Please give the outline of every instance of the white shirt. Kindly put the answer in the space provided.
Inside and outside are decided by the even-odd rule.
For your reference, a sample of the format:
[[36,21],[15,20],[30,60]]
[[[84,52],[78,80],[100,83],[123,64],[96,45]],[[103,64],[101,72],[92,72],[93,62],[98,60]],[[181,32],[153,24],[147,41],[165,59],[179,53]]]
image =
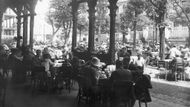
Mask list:
[[135,60],[135,64],[138,66],[143,67],[145,63],[145,61],[143,57],[140,57],[140,59]]

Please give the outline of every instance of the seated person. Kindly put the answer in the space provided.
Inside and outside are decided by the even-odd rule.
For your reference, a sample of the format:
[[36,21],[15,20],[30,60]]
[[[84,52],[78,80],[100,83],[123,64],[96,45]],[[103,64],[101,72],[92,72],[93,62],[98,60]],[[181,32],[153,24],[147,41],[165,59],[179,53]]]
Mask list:
[[190,79],[190,64],[189,62],[187,67],[185,67],[185,74],[187,79]]
[[98,80],[100,76],[100,71],[101,69],[100,68],[101,64],[100,66],[100,61],[97,57],[93,57],[91,60],[90,65],[85,66],[82,70],[81,70],[83,75],[87,77],[91,83],[92,86],[96,86],[98,84]]
[[121,61],[116,61],[116,71],[115,71],[111,74],[110,81],[112,83],[116,80],[127,80],[131,81],[132,79],[132,75],[131,71],[123,68],[123,62]]
[[[132,74],[130,71],[131,70],[124,69],[123,66],[123,62],[121,61],[116,61],[116,71],[114,71],[111,75],[110,79],[110,83],[111,87],[113,85],[115,81],[125,80],[128,81],[132,81],[132,77],[133,79]],[[117,107],[118,103],[119,105],[118,100],[119,99],[116,95],[115,97],[114,90],[111,90],[110,94],[111,96],[111,107]],[[132,107],[135,103],[135,100],[131,100]]]

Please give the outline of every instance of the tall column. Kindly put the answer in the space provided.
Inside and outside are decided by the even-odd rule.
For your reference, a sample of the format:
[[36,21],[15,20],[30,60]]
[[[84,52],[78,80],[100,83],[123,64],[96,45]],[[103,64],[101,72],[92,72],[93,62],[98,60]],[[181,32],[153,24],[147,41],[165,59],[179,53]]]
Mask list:
[[113,64],[115,63],[115,27],[116,15],[116,11],[118,7],[117,6],[117,1],[119,0],[109,0],[110,7],[109,5],[110,13],[110,45],[109,52],[110,56],[109,54],[110,58],[110,63]]
[[27,12],[24,13],[23,27],[23,45],[24,47],[27,46],[28,36],[28,19]]
[[73,22],[72,36],[72,52],[74,50],[77,44],[76,45],[77,41],[77,18],[78,14],[77,10],[78,12],[78,7],[79,5],[77,1],[76,0],[72,0],[72,5],[71,3],[72,7],[72,13],[73,19],[72,18]]
[[33,49],[33,44],[34,30],[34,13],[32,13],[32,15],[30,17],[30,48]]
[[88,39],[89,37],[88,42],[88,50],[90,53],[94,51],[94,45],[95,31],[96,26],[95,25],[95,12],[96,12],[95,8],[97,3],[97,0],[88,0],[88,4],[89,10],[88,9],[89,15],[89,35]]
[[2,36],[3,28],[2,24],[3,20],[3,11],[2,13],[0,9],[0,45],[2,42]]
[[20,47],[20,43],[21,31],[21,17],[19,16],[17,16],[17,46],[15,47],[19,48]]

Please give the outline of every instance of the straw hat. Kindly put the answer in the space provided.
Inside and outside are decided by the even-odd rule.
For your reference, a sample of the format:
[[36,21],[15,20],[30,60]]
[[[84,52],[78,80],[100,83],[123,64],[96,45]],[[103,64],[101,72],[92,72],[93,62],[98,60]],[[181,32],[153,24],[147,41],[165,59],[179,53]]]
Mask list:
[[96,58],[98,57],[93,57],[91,61],[91,64],[97,67],[100,67],[101,65],[100,59]]

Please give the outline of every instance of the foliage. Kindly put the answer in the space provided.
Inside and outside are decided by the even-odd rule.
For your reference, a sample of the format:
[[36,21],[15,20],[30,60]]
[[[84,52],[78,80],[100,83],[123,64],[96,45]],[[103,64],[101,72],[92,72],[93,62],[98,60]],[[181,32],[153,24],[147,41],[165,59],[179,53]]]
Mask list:
[[167,0],[146,0],[148,1],[146,5],[147,12],[146,10],[146,12],[148,17],[156,23],[160,25],[161,26],[162,26],[165,24],[163,23],[165,20],[164,21],[165,15],[167,11]]
[[173,7],[173,10],[176,12],[170,16],[170,20],[172,20],[173,21],[175,25],[181,25],[190,26],[190,7],[189,6],[185,6],[186,3],[185,3],[180,0],[170,0],[171,3]]
[[50,3],[50,7],[49,11],[47,15],[47,21],[52,27],[53,32],[52,33],[53,38],[59,30],[62,30],[62,33],[64,37],[64,39],[68,39],[68,38],[70,34],[72,23],[71,7],[69,5],[71,1],[72,0],[51,0]]
[[123,8],[125,9],[124,13],[121,14],[121,23],[120,28],[121,26],[122,31],[126,32],[127,28],[135,29],[134,28],[134,26],[133,25],[136,20],[137,24],[137,28],[138,30],[142,30],[142,27],[147,24],[149,23],[149,19],[147,18],[145,14],[143,14],[145,10],[145,1],[143,0],[130,0],[126,6]]
[[78,14],[79,12],[78,17],[78,23],[77,21],[78,25],[77,28],[78,26],[78,30],[80,30],[80,32],[84,31],[84,32],[88,30],[88,19],[86,15],[87,13],[87,7],[86,3],[81,3],[79,6]]
[[98,2],[96,8],[97,12],[96,17],[96,24],[97,26],[96,31],[99,33],[108,33],[109,31],[109,18],[107,5],[108,1],[106,0],[98,0]]

